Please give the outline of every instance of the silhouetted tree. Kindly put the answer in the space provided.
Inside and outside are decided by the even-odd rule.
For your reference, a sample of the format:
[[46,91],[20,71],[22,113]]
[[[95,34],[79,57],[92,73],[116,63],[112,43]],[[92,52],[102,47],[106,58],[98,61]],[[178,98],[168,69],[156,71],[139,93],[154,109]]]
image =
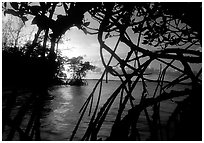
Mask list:
[[[51,44],[50,51],[50,58],[54,60],[56,58],[55,51],[55,44],[67,30],[74,26],[76,26],[80,29],[82,29],[84,13],[89,10],[92,6],[92,4],[82,3],[77,3],[61,2],[63,3],[55,2],[46,2],[32,3],[26,2],[20,3],[16,2],[6,3],[6,1],[3,5],[4,10],[4,14],[11,14],[20,17],[25,23],[28,19],[29,14],[30,15],[34,16],[33,21],[32,19],[32,24],[36,24],[38,26],[38,30],[35,36],[35,40],[32,42],[35,43],[40,33],[43,31],[45,31],[43,47],[45,48],[49,37],[50,39]],[[60,7],[65,10],[65,15],[57,14],[57,18],[55,21],[53,15],[55,11],[55,9]],[[34,48],[29,49],[32,51],[33,49]],[[8,6],[9,3],[11,7]],[[51,33],[48,31],[51,30]]]
[[[195,63],[201,64],[202,52],[196,49],[201,46],[201,12],[202,10],[201,3],[174,3],[101,3],[100,6],[93,8],[89,11],[92,17],[100,23],[99,28],[87,27],[87,33],[93,34],[97,32],[100,45],[100,51],[101,57],[105,70],[93,91],[81,109],[82,114],[74,130],[70,140],[73,139],[79,124],[90,102],[92,106],[92,101],[96,87],[102,84],[102,80],[105,75],[110,74],[119,78],[122,83],[111,95],[98,112],[98,103],[93,112],[89,125],[86,132],[81,140],[98,140],[98,134],[112,105],[117,97],[121,99],[117,115],[114,121],[110,135],[107,140],[140,140],[139,130],[137,128],[137,122],[142,111],[144,111],[147,119],[151,134],[150,140],[159,140],[162,138],[159,134],[161,125],[159,121],[160,117],[159,113],[160,107],[160,102],[179,96],[188,95],[188,98],[182,102],[182,105],[178,104],[177,109],[172,115],[175,120],[186,107],[187,109],[187,104],[191,104],[182,116],[182,123],[179,130],[180,135],[176,135],[176,140],[180,136],[179,140],[181,139],[185,140],[186,135],[192,140],[201,140],[201,128],[198,127],[201,125],[201,80],[199,77],[201,70],[195,75],[190,66]],[[148,91],[146,81],[152,80],[145,76],[145,72],[147,68],[154,60],[163,64],[158,74],[157,85],[153,94]],[[168,92],[168,89],[182,82],[190,79],[191,90],[176,91]],[[142,81],[142,93],[140,103],[134,103],[134,99],[132,95],[132,91],[138,83],[138,81]],[[172,68],[179,72],[179,76],[166,85],[164,85],[164,79],[168,68]],[[127,46],[127,53],[126,57],[119,56],[116,52],[121,43]],[[191,133],[186,132],[188,127],[187,121],[196,123],[193,128],[198,132]],[[122,73],[118,73],[113,67],[116,65],[111,65],[111,60],[115,60]],[[115,47],[111,47],[107,41],[113,37],[116,39]],[[108,62],[104,61],[103,51],[109,52],[110,56]],[[153,107],[153,114],[151,118],[146,107]],[[124,114],[125,106],[129,104],[131,108],[125,116]],[[180,62],[184,68],[174,65],[175,62]],[[100,100],[101,91],[98,96],[98,100]],[[194,96],[193,93],[198,93],[198,96]],[[192,22],[190,17],[194,17]],[[200,113],[195,114],[196,110]],[[192,115],[187,116],[188,112]],[[198,15],[197,19],[194,15]],[[92,113],[90,108],[89,113]]]
[[86,76],[87,71],[95,69],[95,66],[91,65],[90,62],[86,61],[87,62],[83,62],[83,57],[81,56],[77,56],[79,57],[74,57],[72,58],[67,60],[67,64],[69,65],[68,72],[71,72],[71,80],[68,81],[68,84],[75,85],[81,85],[86,84],[83,78]]

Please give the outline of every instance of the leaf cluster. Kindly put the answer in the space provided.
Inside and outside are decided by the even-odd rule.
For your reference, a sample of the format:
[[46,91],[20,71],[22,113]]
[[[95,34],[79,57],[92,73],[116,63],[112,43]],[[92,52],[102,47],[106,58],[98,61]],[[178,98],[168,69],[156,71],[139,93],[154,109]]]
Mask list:
[[91,65],[90,62],[87,61],[83,62],[83,57],[81,56],[77,56],[79,57],[74,57],[70,59],[67,59],[66,64],[68,64],[70,68],[69,67],[68,72],[72,72],[72,78],[75,79],[81,79],[86,76],[86,73],[87,71],[95,69],[95,66]]

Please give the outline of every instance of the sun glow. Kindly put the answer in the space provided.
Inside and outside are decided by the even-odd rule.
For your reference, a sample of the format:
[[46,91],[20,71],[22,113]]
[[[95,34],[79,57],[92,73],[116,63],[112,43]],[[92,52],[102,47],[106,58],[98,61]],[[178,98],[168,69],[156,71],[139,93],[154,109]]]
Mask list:
[[61,44],[60,43],[59,48],[61,51],[63,56],[67,56],[69,58],[80,56],[85,56],[85,55],[83,51],[80,47],[83,47],[81,46],[79,47],[73,44],[67,43],[69,44]]

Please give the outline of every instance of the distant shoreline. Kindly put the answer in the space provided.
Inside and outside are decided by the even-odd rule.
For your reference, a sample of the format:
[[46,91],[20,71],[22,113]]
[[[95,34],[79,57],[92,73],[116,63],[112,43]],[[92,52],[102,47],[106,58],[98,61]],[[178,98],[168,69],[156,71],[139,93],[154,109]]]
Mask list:
[[[177,84],[186,85],[192,85],[188,82],[182,82],[184,83],[179,83]],[[155,83],[159,81],[151,80],[150,79],[145,81],[150,82],[155,82]],[[121,80],[115,79],[110,79],[107,81],[119,81]],[[165,83],[171,83],[173,81],[162,81]],[[87,80],[100,80],[98,79],[84,79]],[[143,82],[141,80],[137,82]],[[106,81],[104,78],[103,81]]]
[[[32,87],[28,86],[28,87],[24,85],[20,86],[22,85],[19,86],[19,84],[17,87],[13,85],[9,86],[10,85],[2,85],[2,90],[5,91],[3,90],[10,88],[8,89],[12,88],[16,88],[14,89],[19,88],[19,89],[24,88],[22,89],[26,88],[29,89]],[[189,83],[185,82],[182,82],[184,83],[179,83],[176,85],[192,85],[188,82]],[[68,84],[59,84],[56,83],[51,85],[52,86],[56,86],[59,85],[57,86],[64,85],[70,85]],[[109,79],[108,81],[112,82],[110,81],[122,82],[120,80],[114,79]],[[156,83],[158,82],[154,80],[146,80],[147,82]],[[100,79],[84,79],[88,81],[91,80],[96,81]],[[162,81],[165,83],[171,83],[171,81]],[[141,80],[137,82],[143,82]],[[107,80],[103,79],[104,82]]]

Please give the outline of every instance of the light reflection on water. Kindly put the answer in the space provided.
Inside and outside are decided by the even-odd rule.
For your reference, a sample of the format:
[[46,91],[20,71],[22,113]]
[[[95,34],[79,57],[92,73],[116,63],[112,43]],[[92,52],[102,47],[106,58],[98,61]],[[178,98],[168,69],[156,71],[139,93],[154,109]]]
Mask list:
[[[41,118],[41,132],[42,140],[69,140],[72,132],[80,116],[79,111],[80,109],[91,92],[96,82],[95,80],[90,80],[88,86],[83,86],[79,87],[75,86],[56,86],[50,89],[50,93],[54,98],[47,104],[45,108],[49,108],[50,110],[42,120]],[[109,135],[111,127],[116,116],[118,110],[118,106],[119,100],[117,100],[110,111],[110,113],[107,117],[102,129],[99,133],[100,137],[104,139]],[[112,81],[107,84],[103,84],[103,92],[101,102],[101,106],[109,96],[116,88],[121,82]],[[89,121],[91,117],[85,115],[81,125],[79,127],[78,131],[74,140],[80,140],[88,125]],[[148,130],[145,124],[145,117],[144,113],[141,113],[141,120],[138,121],[138,126],[141,130],[141,133],[144,138],[148,137]],[[135,102],[138,102],[142,91],[140,85],[135,88],[132,95],[136,98]],[[164,113],[169,114],[169,109],[174,108],[172,104],[164,103],[163,107],[169,107],[164,109],[161,107]],[[148,86],[150,89],[150,91],[154,89],[155,84],[151,84]],[[184,87],[178,87],[182,89]],[[98,88],[96,92],[98,94]],[[95,105],[95,102],[92,104]],[[164,114],[167,117],[168,116]]]
[[[42,120],[42,124],[41,122],[42,127],[41,132],[42,136],[42,140],[68,140],[74,128],[79,117],[79,111],[83,104],[89,94],[89,90],[85,90],[86,87],[65,86],[64,86],[58,86],[50,90],[50,94],[54,97],[52,101],[44,108],[51,108],[51,110],[48,115],[44,118]],[[84,129],[85,131],[85,126]]]

